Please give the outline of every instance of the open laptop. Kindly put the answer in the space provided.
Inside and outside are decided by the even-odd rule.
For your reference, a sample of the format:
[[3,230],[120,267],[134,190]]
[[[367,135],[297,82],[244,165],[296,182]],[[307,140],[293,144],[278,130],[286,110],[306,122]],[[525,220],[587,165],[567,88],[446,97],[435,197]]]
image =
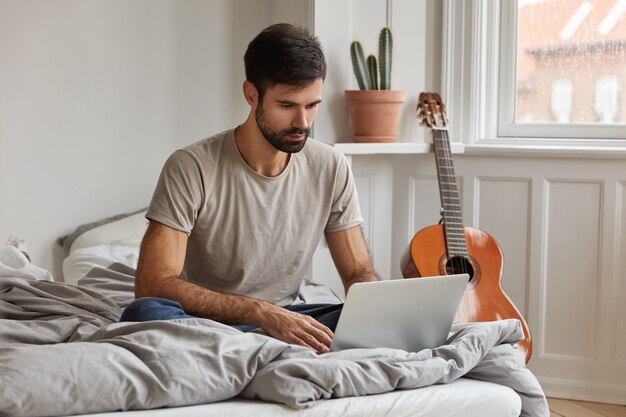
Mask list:
[[435,348],[445,343],[458,307],[469,279],[468,273],[444,276],[403,279],[358,283],[352,285],[348,293],[336,327],[330,350],[335,351],[351,348],[369,348],[380,347],[395,348],[414,352],[427,348]]

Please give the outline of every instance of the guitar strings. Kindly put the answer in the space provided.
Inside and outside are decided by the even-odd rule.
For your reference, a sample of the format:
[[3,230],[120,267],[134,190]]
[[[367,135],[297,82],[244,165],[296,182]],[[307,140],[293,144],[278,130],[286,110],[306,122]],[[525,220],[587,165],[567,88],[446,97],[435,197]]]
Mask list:
[[[440,184],[440,188],[443,210],[443,217],[444,232],[448,257],[445,268],[449,265],[453,268],[452,273],[468,273],[469,266],[468,265],[469,260],[465,263],[465,257],[468,256],[467,251],[464,230],[463,221],[461,217],[460,200],[458,193],[458,187],[456,181],[447,131],[447,122],[445,116],[445,110],[437,94],[437,99],[432,99],[429,94],[429,99],[423,101],[420,95],[420,104],[418,108],[424,124],[431,128],[431,132],[435,145],[435,153],[437,169]],[[451,197],[445,195],[444,187],[446,182],[451,187],[457,187],[450,191],[456,190],[456,206],[453,210],[456,216],[456,221],[461,223],[456,225],[457,231],[461,235],[455,238],[459,243],[453,242],[453,237],[448,234],[451,225],[445,220],[449,220],[453,213],[448,213],[446,209],[450,207],[444,200]],[[461,245],[460,256],[455,253],[456,249],[455,245]],[[445,168],[449,171],[444,174],[442,168],[443,163],[442,160],[446,161]],[[449,181],[444,181],[442,175],[446,176]],[[449,180],[450,178],[454,180],[454,184]]]
[[[440,148],[443,154],[441,155],[442,159],[446,161],[445,167],[446,171],[445,174],[447,178],[456,181],[456,177],[454,173],[453,161],[449,144],[449,139],[447,139],[447,131],[444,130],[440,130],[441,135],[435,135],[435,140],[440,141]],[[461,235],[458,239],[461,239],[457,245],[461,245],[461,256],[455,253],[449,253],[449,256],[452,255],[450,261],[454,273],[469,273],[467,265],[462,256],[467,253],[467,250],[462,250],[465,242],[464,229],[462,219],[458,219],[458,215],[456,220],[461,220],[460,224],[456,224],[457,228]],[[444,204],[444,226],[446,223],[446,216],[450,220],[451,213],[446,213],[445,207],[451,204]],[[459,206],[459,207],[454,207],[456,212],[460,215],[460,200],[457,198],[455,204]],[[450,252],[450,247],[453,246],[452,237],[448,236],[449,237],[447,246]],[[449,187],[457,187],[456,195],[458,196],[458,189],[457,184],[453,184],[449,181],[445,182],[450,182]],[[439,159],[437,159],[437,164],[441,166]],[[454,246],[456,246],[457,242],[454,242]]]

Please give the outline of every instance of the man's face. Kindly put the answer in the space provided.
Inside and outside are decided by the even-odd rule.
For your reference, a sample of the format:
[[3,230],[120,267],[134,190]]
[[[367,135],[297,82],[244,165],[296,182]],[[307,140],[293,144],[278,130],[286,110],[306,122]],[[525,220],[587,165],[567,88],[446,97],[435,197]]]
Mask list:
[[317,111],[318,106],[321,101],[323,82],[320,78],[311,84],[304,87],[280,84],[268,87],[262,100],[258,103],[255,113],[257,126],[268,143],[276,149],[286,153],[295,153],[302,150],[310,133],[310,128]]

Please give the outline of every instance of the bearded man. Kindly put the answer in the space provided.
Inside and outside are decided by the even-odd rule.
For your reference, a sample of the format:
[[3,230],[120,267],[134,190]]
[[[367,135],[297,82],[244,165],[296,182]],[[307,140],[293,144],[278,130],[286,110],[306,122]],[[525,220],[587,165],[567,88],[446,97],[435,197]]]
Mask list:
[[243,84],[243,95],[250,107],[249,116],[241,125],[174,152],[165,163],[146,216],[150,223],[142,242],[135,284],[136,300],[125,309],[122,321],[138,321],[198,317],[213,319],[246,331],[257,329],[280,340],[309,347],[318,352],[328,352],[342,304],[305,304],[296,302],[299,290],[320,239],[325,238],[346,291],[355,282],[377,280],[360,225],[362,221],[354,181],[346,158],[332,147],[308,137],[321,100],[326,68],[324,55],[318,40],[305,31],[288,24],[276,24],[265,29],[251,41],[244,56],[246,79]]

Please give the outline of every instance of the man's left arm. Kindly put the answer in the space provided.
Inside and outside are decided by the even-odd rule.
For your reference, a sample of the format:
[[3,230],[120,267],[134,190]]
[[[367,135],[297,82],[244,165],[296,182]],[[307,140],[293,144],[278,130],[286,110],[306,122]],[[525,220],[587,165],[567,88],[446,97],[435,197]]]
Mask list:
[[356,282],[377,281],[381,279],[374,269],[364,236],[360,226],[356,226],[345,230],[325,233],[326,240],[329,247],[332,258],[343,282],[346,293],[351,285]]

